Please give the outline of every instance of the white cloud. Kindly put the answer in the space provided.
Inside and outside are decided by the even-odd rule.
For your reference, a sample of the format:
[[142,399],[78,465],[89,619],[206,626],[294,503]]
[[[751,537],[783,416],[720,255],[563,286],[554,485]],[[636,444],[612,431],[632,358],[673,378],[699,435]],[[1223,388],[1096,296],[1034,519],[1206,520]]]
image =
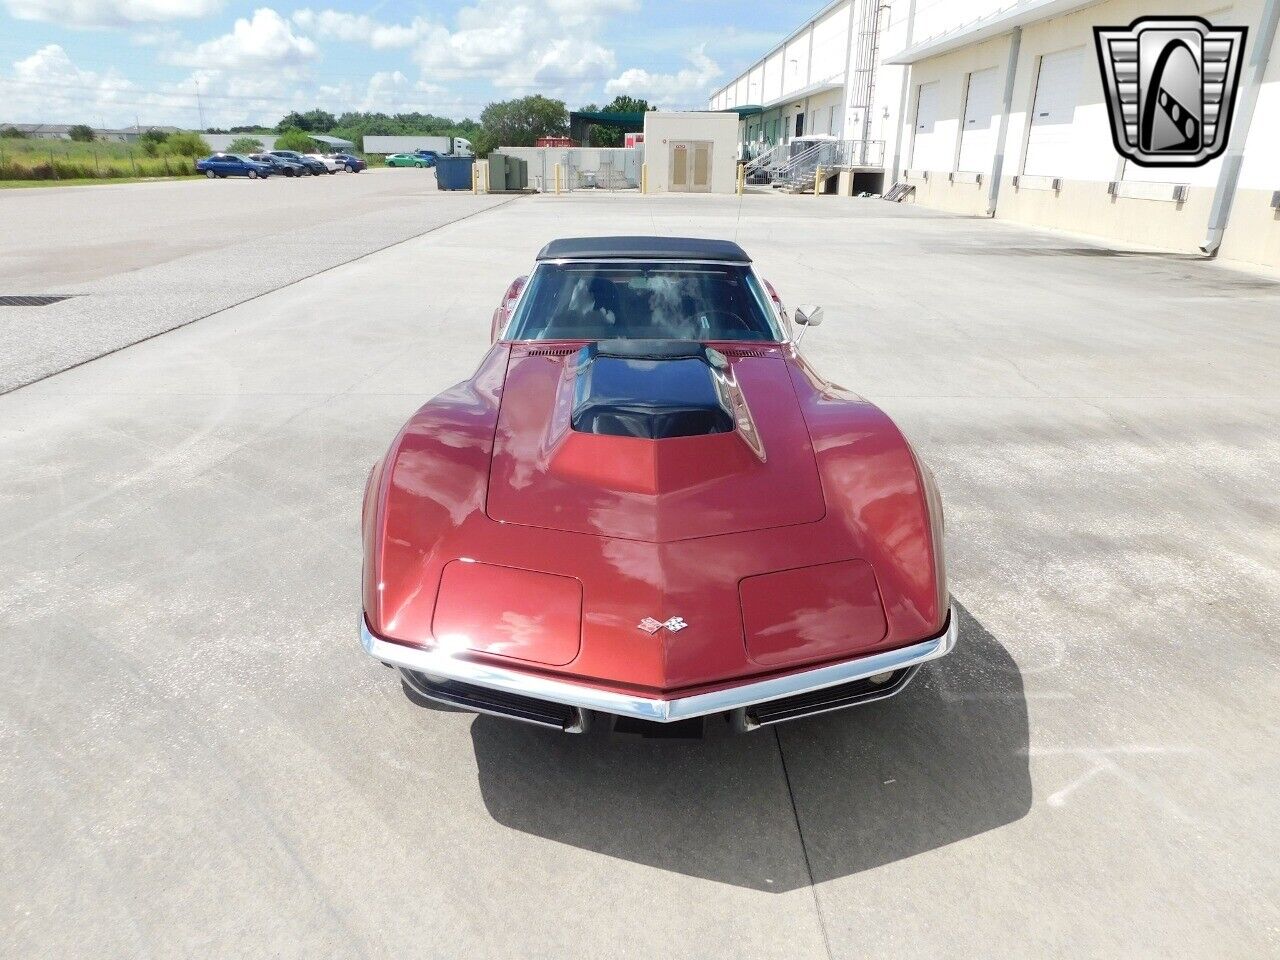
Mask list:
[[587,3],[580,0],[546,0],[546,6],[550,14],[555,17],[560,27],[566,29],[584,26],[594,30],[599,28],[605,20],[620,14],[636,12],[640,10],[639,0],[593,0]]
[[137,46],[170,47],[180,44],[183,38],[181,32],[177,30],[162,28],[136,29],[129,31],[129,42]]
[[415,58],[426,76],[446,79],[486,77],[499,89],[515,94],[538,92],[564,96],[587,95],[616,70],[615,53],[600,43],[598,36],[607,18],[637,8],[636,0],[597,0],[593,4],[571,0],[527,0],[512,4],[499,0],[480,0],[473,6],[460,9],[454,31],[438,25],[425,35],[415,50]]
[[559,39],[551,42],[525,59],[511,65],[510,70],[498,73],[495,83],[515,89],[547,88],[560,89],[577,81],[586,86],[597,84],[600,77],[606,76],[616,68],[616,61],[613,52],[590,40]]
[[365,81],[317,82],[305,74],[288,69],[273,73],[271,84],[264,84],[258,71],[211,69],[194,69],[181,79],[146,88],[138,86],[113,70],[102,73],[79,69],[61,46],[50,44],[0,70],[0,120],[14,122],[87,123],[93,126],[127,127],[139,119],[143,125],[170,125],[193,129],[204,126],[225,127],[256,123],[272,127],[289,109],[304,109],[317,104],[336,113],[351,110],[398,112],[420,111],[459,117],[476,113],[477,104],[463,102],[441,85],[414,79],[397,70],[375,72]]
[[121,105],[137,99],[134,85],[113,70],[101,73],[79,69],[60,45],[50,43],[29,56],[13,63],[11,73],[0,77],[0,101],[4,102],[5,119],[20,122],[84,122],[97,125],[100,116],[113,111],[118,114]]
[[187,49],[169,52],[163,58],[171,64],[217,69],[234,69],[250,67],[286,67],[297,66],[319,57],[319,49],[312,39],[294,33],[291,24],[271,8],[255,9],[252,19],[237,19],[231,32]]
[[543,92],[565,96],[594,93],[602,82],[617,73],[614,52],[602,44],[599,37],[608,19],[639,10],[639,0],[479,0],[459,10],[453,27],[419,17],[405,24],[386,23],[367,15],[329,9],[301,8],[291,16],[296,27],[318,38],[365,44],[376,50],[410,46],[425,79],[438,85],[441,81],[486,79],[507,93]]
[[711,85],[721,73],[719,66],[707,55],[703,46],[699,46],[688,55],[690,66],[675,73],[654,73],[638,68],[632,68],[624,71],[605,85],[606,92],[611,95],[627,95],[646,98],[656,105],[667,106],[704,102]]
[[375,72],[364,85],[344,81],[321,85],[316,92],[316,98],[333,112],[386,110],[396,112],[397,106],[411,96],[414,89],[412,81],[399,70]]
[[408,25],[388,24],[377,21],[367,15],[330,10],[315,11],[307,7],[293,12],[291,19],[300,28],[323,39],[332,39],[340,41],[364,43],[375,49],[389,49],[409,47],[430,31],[430,23],[418,17]]
[[215,12],[222,6],[222,0],[3,0],[3,6],[14,19],[41,21],[77,27],[117,27],[182,19],[203,17]]

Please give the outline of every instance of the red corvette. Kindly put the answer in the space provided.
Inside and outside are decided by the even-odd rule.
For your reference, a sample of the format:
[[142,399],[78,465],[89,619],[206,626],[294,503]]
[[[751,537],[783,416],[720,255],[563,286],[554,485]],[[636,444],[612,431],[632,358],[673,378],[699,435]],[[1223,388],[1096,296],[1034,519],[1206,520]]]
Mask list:
[[738,244],[711,240],[625,237],[556,240],[541,251],[532,275],[513,282],[494,317],[491,348],[471,379],[446,391],[417,411],[370,473],[364,500],[363,648],[398,669],[417,696],[576,733],[597,722],[635,733],[697,735],[712,716],[744,730],[892,696],[926,663],[950,652],[957,636],[944,574],[942,506],[931,475],[891,420],[878,408],[822,379],[799,354],[797,328],[820,323],[820,309],[800,307],[791,318]]

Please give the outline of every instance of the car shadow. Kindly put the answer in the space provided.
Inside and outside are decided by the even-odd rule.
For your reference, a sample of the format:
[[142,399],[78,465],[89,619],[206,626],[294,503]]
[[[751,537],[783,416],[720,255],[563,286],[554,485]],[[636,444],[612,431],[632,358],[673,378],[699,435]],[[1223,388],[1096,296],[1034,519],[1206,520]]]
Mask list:
[[637,863],[744,887],[779,892],[847,875],[922,853],[1014,822],[1029,812],[1032,794],[1028,765],[1028,721],[1021,674],[1006,649],[959,604],[960,640],[954,653],[925,667],[904,692],[889,700],[737,736],[713,735],[704,740],[643,740],[600,731],[576,737],[480,715],[471,726],[481,793],[489,813],[505,827]]

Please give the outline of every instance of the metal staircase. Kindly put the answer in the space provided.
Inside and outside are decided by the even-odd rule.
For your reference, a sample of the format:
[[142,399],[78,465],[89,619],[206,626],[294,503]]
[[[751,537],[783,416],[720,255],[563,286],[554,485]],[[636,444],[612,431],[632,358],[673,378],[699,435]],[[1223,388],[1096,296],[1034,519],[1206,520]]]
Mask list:
[[915,192],[915,186],[903,181],[898,181],[892,186],[890,190],[884,193],[882,198],[888,201],[900,203]]
[[796,193],[813,190],[817,169],[821,164],[824,154],[830,154],[830,143],[822,142],[814,145],[788,158],[776,168],[771,182],[773,186],[786,192]]
[[835,176],[843,169],[863,170],[878,169],[883,165],[884,142],[869,140],[822,140],[789,158],[774,171],[773,185],[788,192],[813,192],[819,169],[825,180]]
[[784,192],[799,193],[813,191],[819,168],[822,172],[824,180],[837,176],[841,169],[852,169],[857,171],[878,170],[883,166],[884,140],[848,140],[820,139],[794,153],[789,153],[802,145],[793,143],[777,144],[743,164],[746,183],[756,185],[769,185]]
[[772,171],[786,161],[788,148],[786,144],[779,143],[765,150],[744,164],[744,174],[747,183],[758,184],[772,183]]

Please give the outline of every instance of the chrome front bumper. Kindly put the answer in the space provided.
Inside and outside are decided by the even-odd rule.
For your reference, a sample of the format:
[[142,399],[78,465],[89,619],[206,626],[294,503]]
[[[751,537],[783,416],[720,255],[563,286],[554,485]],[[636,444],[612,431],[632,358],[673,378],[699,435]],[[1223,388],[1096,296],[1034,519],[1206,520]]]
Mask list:
[[[586,685],[462,659],[443,652],[414,648],[384,640],[370,631],[362,615],[360,619],[361,644],[367,653],[384,663],[431,678],[453,681],[507,694],[563,705],[581,711],[592,711],[649,722],[669,723],[742,710],[787,698],[809,694],[887,673],[904,671],[899,682],[888,684],[880,694],[856,695],[848,705],[891,696],[903,689],[919,665],[945,656],[954,648],[958,635],[958,619],[952,607],[943,633],[906,647],[765,680],[754,681],[706,693],[668,699],[657,699],[598,689]],[[794,716],[808,715],[840,706],[819,707]],[[747,729],[760,724],[746,721]],[[565,730],[577,732],[571,725]]]

